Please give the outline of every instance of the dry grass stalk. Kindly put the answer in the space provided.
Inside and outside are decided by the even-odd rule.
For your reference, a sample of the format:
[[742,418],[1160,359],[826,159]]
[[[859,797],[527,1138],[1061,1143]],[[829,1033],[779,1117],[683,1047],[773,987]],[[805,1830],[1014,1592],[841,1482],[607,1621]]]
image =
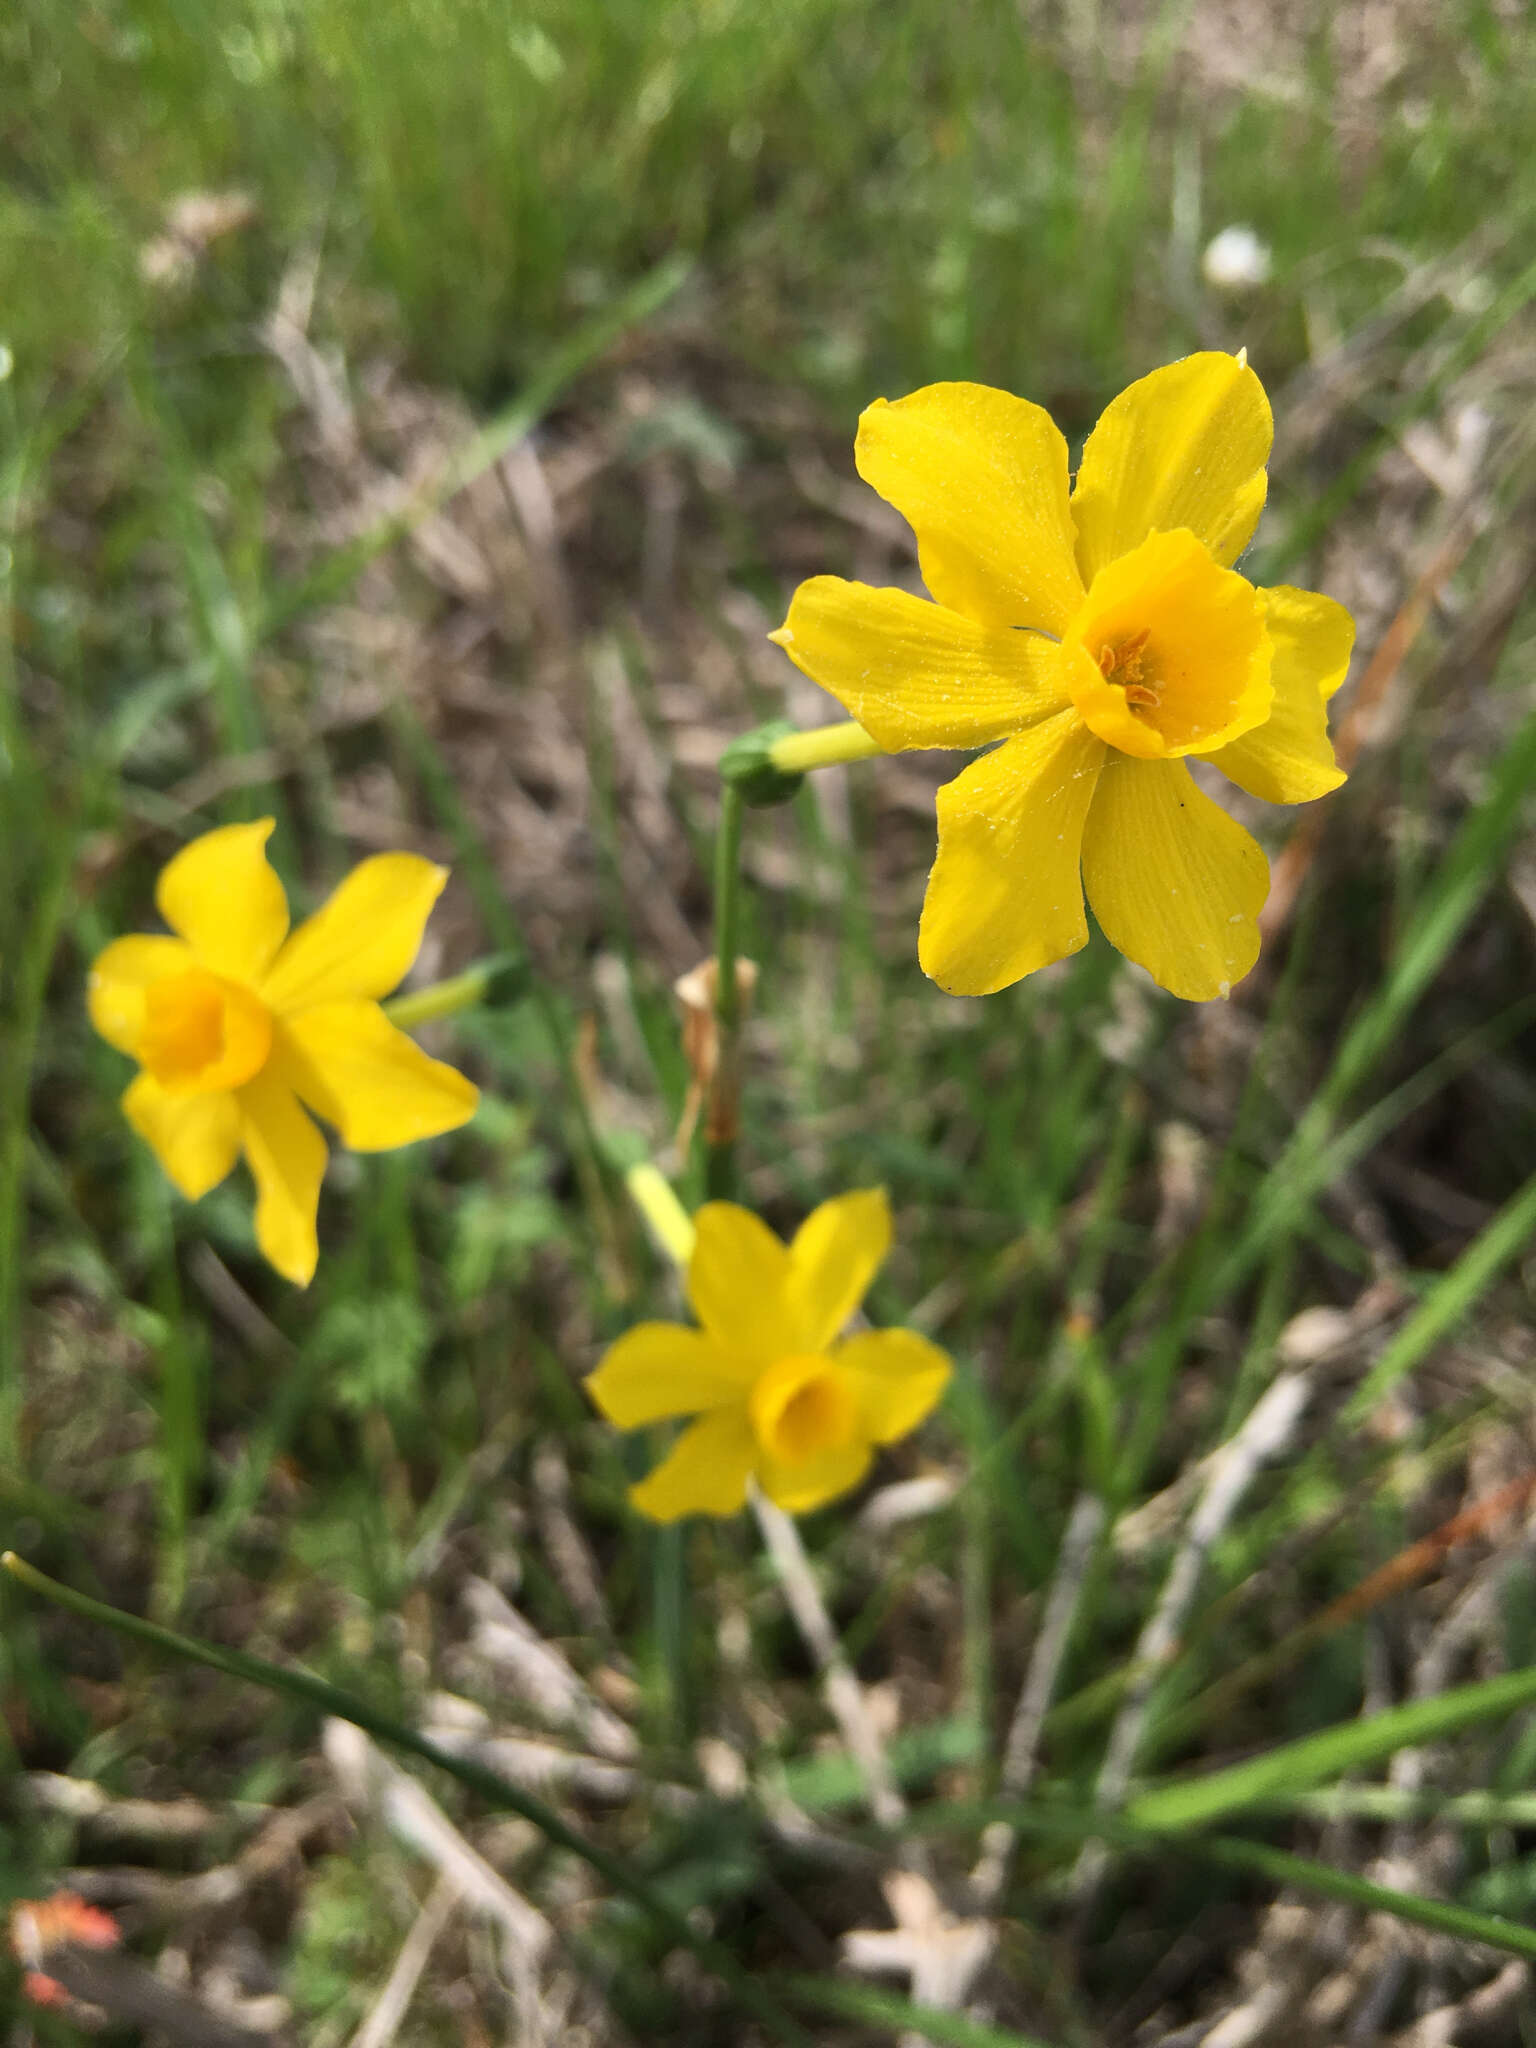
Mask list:
[[[1196,1595],[1207,1557],[1261,1468],[1287,1449],[1314,1390],[1309,1372],[1287,1373],[1276,1379],[1214,1461],[1202,1493],[1171,1564],[1156,1606],[1138,1640],[1133,1660],[1135,1673],[1110,1734],[1095,1790],[1095,1805],[1112,1810],[1123,1799],[1146,1733],[1156,1681],[1175,1650]],[[1107,1864],[1107,1852],[1102,1842],[1086,1843],[1073,1872],[1072,1885],[1080,1900],[1092,1894]]]

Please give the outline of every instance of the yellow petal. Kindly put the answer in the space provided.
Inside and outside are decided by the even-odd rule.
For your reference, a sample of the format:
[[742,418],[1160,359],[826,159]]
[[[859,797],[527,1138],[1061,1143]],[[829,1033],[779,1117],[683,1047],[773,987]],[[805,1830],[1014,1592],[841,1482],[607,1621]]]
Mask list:
[[325,1141],[274,1062],[238,1091],[243,1147],[257,1186],[256,1239],[263,1254],[279,1273],[299,1286],[307,1286],[319,1257],[316,1224],[319,1194],[327,1158]]
[[268,818],[251,823],[232,825],[204,834],[181,850],[162,871],[156,887],[156,904],[167,923],[189,943],[201,967],[241,982],[259,982],[288,934],[288,908],[282,884],[266,859],[264,849],[275,823]]
[[275,1010],[285,1013],[346,998],[380,998],[393,990],[411,966],[420,947],[426,920],[447,878],[447,870],[410,853],[391,853],[366,859],[341,882],[324,905],[295,931],[272,967],[262,993]]
[[868,1471],[874,1453],[867,1442],[859,1441],[792,1464],[760,1458],[757,1475],[764,1494],[789,1514],[806,1513],[857,1486]]
[[1056,642],[1036,634],[989,626],[898,589],[879,589],[823,575],[800,585],[793,598],[785,625],[770,636],[803,672],[830,692],[886,751],[932,747],[974,747],[1018,731],[1067,703]]
[[709,1202],[695,1216],[696,1239],[686,1278],[687,1294],[701,1325],[713,1340],[732,1355],[768,1363],[802,1348],[787,1295],[790,1272],[789,1252],[764,1222],[753,1213],[729,1202]]
[[167,936],[136,936],[122,938],[109,944],[92,964],[87,985],[88,1012],[96,1031],[118,1050],[136,1056],[144,1024],[147,987],[159,980],[187,972],[194,964],[193,952],[184,941]]
[[836,1337],[860,1301],[889,1249],[891,1237],[890,1207],[883,1187],[853,1192],[821,1204],[802,1224],[790,1245],[789,1297],[798,1328],[800,1346],[807,1352],[820,1352]]
[[292,1057],[291,1076],[300,1094],[311,1108],[337,1127],[347,1145],[362,1152],[389,1149],[456,1129],[474,1116],[479,1090],[450,1066],[431,1058],[386,1018],[376,1002],[361,999],[329,1002],[284,1017],[278,1029]]
[[855,448],[859,475],[906,518],[916,533],[923,579],[937,603],[994,627],[1035,627],[1059,636],[1081,599],[1082,586],[1074,560],[1066,443],[1043,409],[1001,390],[968,382],[927,386],[894,403],[879,400],[862,414]]
[[915,1429],[939,1401],[952,1375],[952,1363],[946,1353],[914,1331],[902,1328],[857,1334],[839,1345],[832,1356],[837,1364],[860,1377],[865,1430],[874,1443],[889,1444]]
[[638,1510],[656,1521],[669,1522],[689,1514],[732,1515],[743,1506],[755,1456],[755,1446],[743,1407],[733,1406],[709,1412],[683,1432],[665,1460],[629,1492],[631,1501]]
[[1265,801],[1288,804],[1310,801],[1339,786],[1346,778],[1336,763],[1327,728],[1326,705],[1347,674],[1354,635],[1354,622],[1342,606],[1324,596],[1286,586],[1260,591],[1273,650],[1271,675],[1274,697],[1269,720],[1207,757],[1243,789]]
[[1129,386],[1105,409],[1086,444],[1072,499],[1080,572],[1087,583],[1110,562],[1140,545],[1151,532],[1190,528],[1222,566],[1230,566],[1250,540],[1266,499],[1265,467],[1273,438],[1272,416],[1263,387],[1253,370],[1221,352],[1204,352],[1160,368]]
[[701,1332],[677,1323],[654,1321],[635,1326],[614,1342],[585,1383],[587,1392],[604,1415],[619,1428],[630,1429],[670,1417],[695,1413],[744,1400],[751,1383],[751,1368],[725,1355]]
[[122,1107],[131,1126],[150,1145],[163,1169],[180,1192],[190,1200],[198,1199],[225,1178],[238,1158],[242,1120],[233,1094],[170,1095],[148,1074],[139,1075],[122,1097]]
[[1078,869],[1084,822],[1106,748],[1070,709],[1030,729],[979,760],[937,793],[939,846],[922,913],[918,954],[924,971],[950,993],[979,995],[993,992],[1084,946],[1088,934]]
[[1141,762],[1112,754],[1099,780],[1083,841],[1083,871],[1090,904],[1109,941],[1175,996],[1197,1001],[1223,996],[1255,965],[1260,944],[1256,920],[1268,892],[1268,862],[1255,840],[1199,789],[1182,761]]

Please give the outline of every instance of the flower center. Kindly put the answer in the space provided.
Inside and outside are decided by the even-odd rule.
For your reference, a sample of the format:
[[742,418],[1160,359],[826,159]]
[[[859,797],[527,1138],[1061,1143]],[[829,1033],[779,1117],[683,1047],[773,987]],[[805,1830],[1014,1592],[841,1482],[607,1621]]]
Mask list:
[[1067,685],[1080,716],[1093,732],[1123,752],[1145,759],[1212,752],[1266,720],[1272,707],[1271,652],[1262,600],[1246,579],[1220,567],[1192,532],[1153,533],[1143,544],[1100,569],[1062,643]]
[[758,1442],[767,1457],[786,1464],[800,1464],[824,1452],[843,1448],[855,1438],[859,1404],[846,1375],[824,1356],[790,1356],[769,1367],[756,1381],[749,1396],[749,1415]]
[[186,1095],[230,1091],[252,1077],[267,1060],[272,1038],[271,1014],[251,991],[197,967],[152,983],[146,992],[144,1020],[137,1053],[145,1069],[168,1090]]
[[1143,709],[1156,709],[1161,706],[1163,693],[1160,683],[1149,673],[1150,661],[1146,651],[1151,629],[1143,629],[1118,644],[1107,643],[1099,649],[1098,666],[1105,679],[1122,690],[1127,704]]

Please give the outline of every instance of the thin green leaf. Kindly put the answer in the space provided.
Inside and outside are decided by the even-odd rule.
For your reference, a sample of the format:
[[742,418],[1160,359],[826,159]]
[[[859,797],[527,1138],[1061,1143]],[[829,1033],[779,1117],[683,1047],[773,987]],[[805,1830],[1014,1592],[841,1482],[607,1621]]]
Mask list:
[[1319,1784],[1390,1756],[1400,1748],[1441,1740],[1483,1720],[1501,1717],[1536,1701],[1536,1667],[1453,1690],[1334,1727],[1205,1776],[1153,1786],[1130,1799],[1124,1811],[1129,1823],[1161,1832],[1196,1827],[1258,1805],[1281,1793]]
[[952,2048],[1048,2048],[1040,2039],[972,2019],[966,2015],[916,2003],[900,1995],[850,1980],[796,1975],[773,1979],[785,1995],[809,2007],[894,2031],[909,2032]]
[[1283,1885],[1300,1887],[1366,1910],[1387,1912],[1400,1920],[1528,1958],[1536,1958],[1536,1931],[1503,1917],[1387,1887],[1268,1845],[1231,1838],[1205,1838],[1199,1846],[1203,1858],[1231,1868],[1251,1870]]
[[43,1575],[11,1551],[0,1554],[0,1567],[35,1594],[166,1654],[211,1668],[347,1721],[397,1749],[437,1766],[496,1808],[512,1811],[533,1824],[549,1841],[579,1858],[639,1907],[675,1942],[692,1950],[723,1983],[742,2009],[751,2013],[791,2048],[814,2048],[806,2034],[720,1943],[701,1935],[626,1860],[579,1833],[537,1797],[480,1764],[455,1755],[352,1694],[305,1671],[272,1664],[247,1653],[202,1642],[100,1602]]
[[1521,1253],[1536,1232],[1536,1178],[1534,1174],[1489,1222],[1432,1289],[1387,1346],[1345,1408],[1341,1421],[1345,1426],[1356,1424],[1470,1311],[1499,1272]]

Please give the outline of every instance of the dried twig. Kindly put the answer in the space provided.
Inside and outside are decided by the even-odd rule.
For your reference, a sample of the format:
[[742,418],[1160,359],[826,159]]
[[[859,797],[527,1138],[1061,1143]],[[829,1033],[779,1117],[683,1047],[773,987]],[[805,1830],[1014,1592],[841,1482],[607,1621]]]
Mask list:
[[349,1805],[379,1814],[392,1833],[435,1866],[442,1878],[450,1881],[465,1905],[493,1922],[503,1932],[505,1957],[527,2042],[542,2042],[547,2038],[538,1987],[538,1974],[554,1944],[554,1929],[544,1914],[514,1889],[474,1850],[421,1785],[390,1762],[361,1730],[336,1718],[325,1722],[323,1748]]
[[585,1632],[600,1639],[611,1640],[614,1631],[602,1589],[600,1571],[585,1536],[571,1510],[570,1474],[564,1450],[552,1437],[539,1446],[532,1464],[534,1507],[542,1541],[553,1572]]
[[[110,1838],[183,1843],[200,1839],[223,1824],[227,1815],[192,1797],[166,1801],[113,1797],[92,1781],[41,1771],[27,1773],[23,1783],[28,1797],[36,1806],[78,1824],[89,1824],[96,1833]],[[260,1820],[268,1810],[259,1806],[233,1810],[243,1818]]]
[[1518,1958],[1507,1961],[1497,1974],[1462,1999],[1427,2012],[1406,2029],[1392,2038],[1391,2048],[1458,2048],[1474,2033],[1508,2017],[1526,1999],[1531,1979],[1530,1964]]
[[551,1724],[570,1729],[591,1751],[617,1762],[632,1762],[639,1750],[633,1730],[594,1695],[566,1659],[486,1579],[470,1578],[462,1596],[476,1623],[467,1648],[509,1680],[517,1694]]
[[[1298,1371],[1279,1376],[1218,1455],[1165,1580],[1161,1596],[1138,1641],[1133,1661],[1136,1672],[1110,1734],[1096,1789],[1096,1805],[1113,1808],[1123,1799],[1146,1733],[1154,1685],[1177,1646],[1208,1555],[1261,1467],[1287,1448],[1314,1389],[1310,1373]],[[1073,1887],[1081,1898],[1092,1892],[1104,1870],[1107,1852],[1100,1841],[1085,1844],[1073,1873]]]
[[861,1686],[839,1643],[793,1520],[754,1488],[751,1503],[794,1619],[821,1672],[828,1706],[863,1776],[873,1816],[882,1827],[898,1829],[906,1818],[907,1808],[893,1778],[886,1753]]
[[[1056,1570],[1007,1739],[1000,1783],[1004,1799],[1020,1799],[1031,1784],[1037,1765],[1039,1740],[1058,1677],[1086,1574],[1104,1524],[1106,1508],[1098,1496],[1084,1492],[1076,1501],[1062,1539]],[[981,1857],[972,1873],[971,1884],[981,1904],[993,1907],[1003,1892],[1016,1841],[1016,1830],[1006,1822],[996,1822],[983,1831]]]
[[413,1924],[379,1996],[350,2043],[350,2048],[386,2048],[394,2040],[434,1947],[460,1901],[459,1887],[448,1874],[441,1875]]
[[[996,1931],[985,1919],[960,1918],[947,1910],[922,1866],[922,1850],[902,1842],[881,1882],[895,1925],[887,1929],[853,1929],[843,1936],[843,1959],[853,1968],[880,1974],[906,1974],[919,2001],[944,2010],[963,2010],[975,1981],[995,1950]],[[836,1635],[793,1520],[754,1488],[751,1502],[791,1612],[821,1672],[828,1705],[863,1776],[872,1814],[885,1827],[898,1830],[908,1814],[864,1693]],[[926,2048],[922,2037],[906,2033],[901,2048]]]

